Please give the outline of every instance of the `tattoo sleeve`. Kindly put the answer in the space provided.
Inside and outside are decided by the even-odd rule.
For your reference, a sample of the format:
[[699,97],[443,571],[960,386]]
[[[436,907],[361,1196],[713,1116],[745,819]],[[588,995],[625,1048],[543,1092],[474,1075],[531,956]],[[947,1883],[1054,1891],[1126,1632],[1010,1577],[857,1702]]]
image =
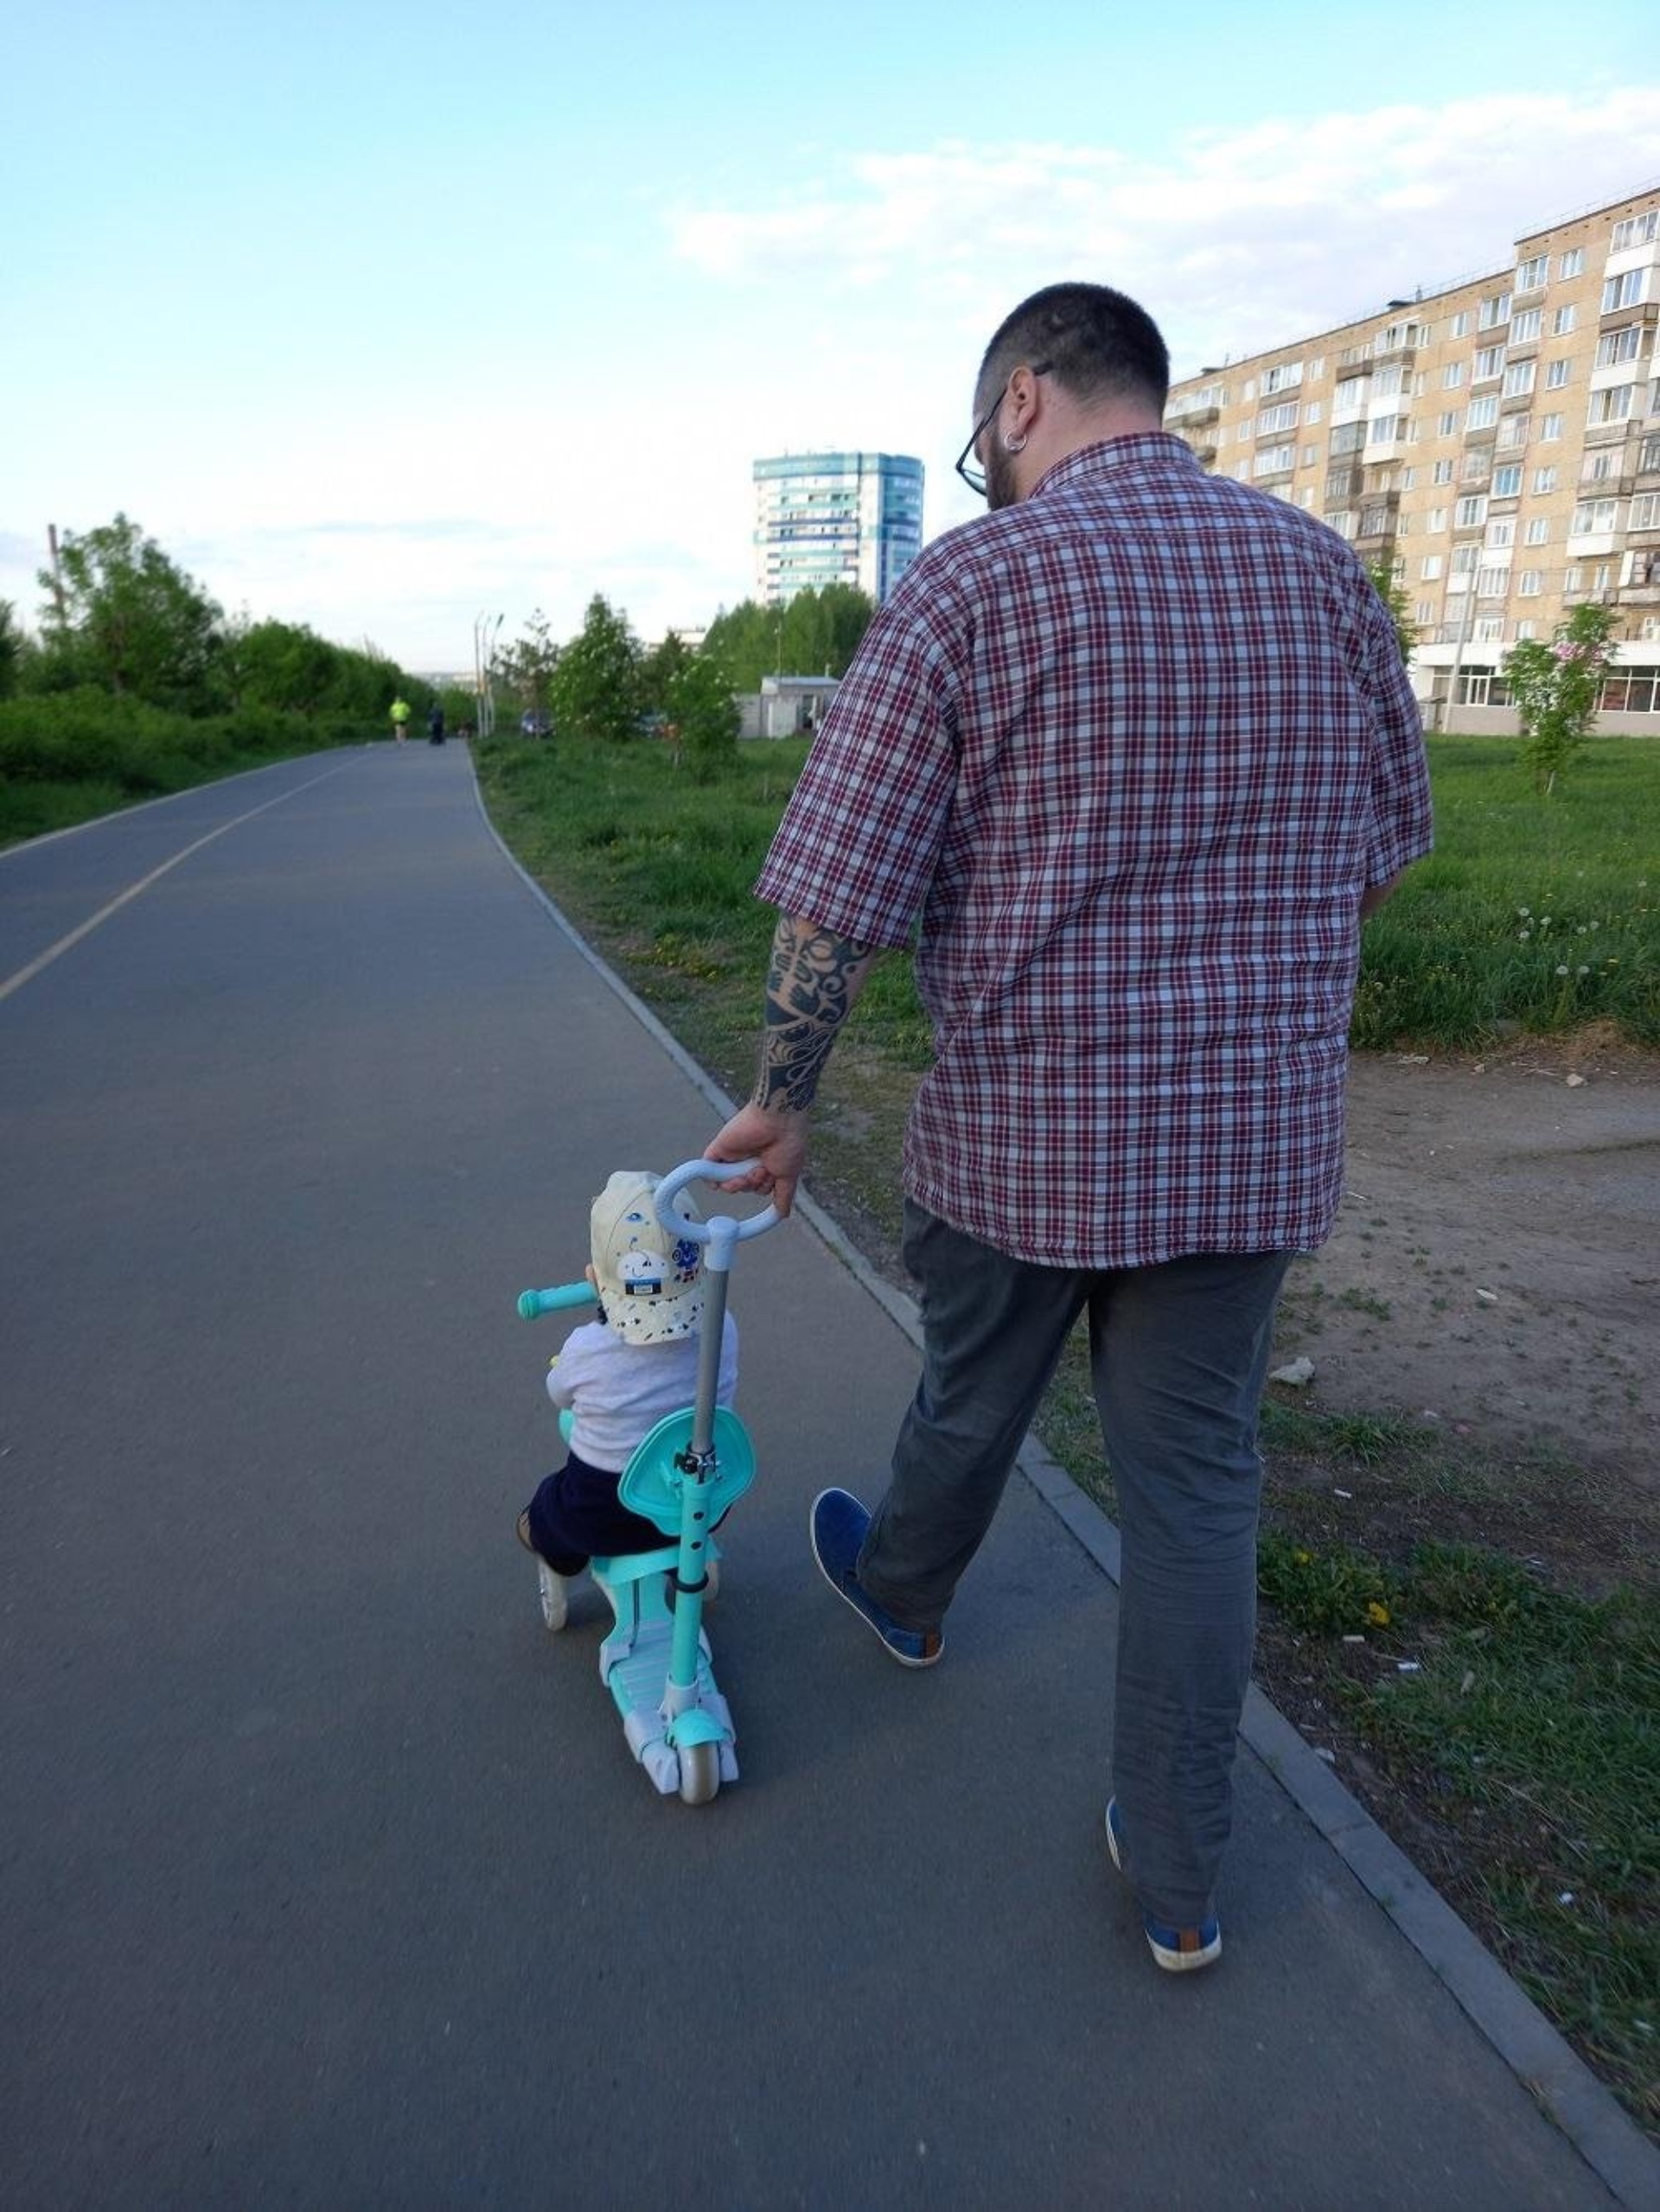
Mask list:
[[793,917],[781,915],[773,941],[767,975],[765,1022],[759,1074],[752,1103],[770,1108],[804,1112],[810,1106],[841,1023],[863,985],[874,956],[873,948]]

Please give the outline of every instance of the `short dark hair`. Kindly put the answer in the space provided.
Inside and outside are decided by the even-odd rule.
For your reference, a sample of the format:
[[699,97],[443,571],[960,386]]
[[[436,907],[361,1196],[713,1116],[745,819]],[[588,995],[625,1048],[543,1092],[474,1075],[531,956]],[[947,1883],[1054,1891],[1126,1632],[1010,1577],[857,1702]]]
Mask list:
[[1046,365],[1057,383],[1073,397],[1086,403],[1114,398],[1145,398],[1161,412],[1169,394],[1169,352],[1153,320],[1134,300],[1110,288],[1080,282],[1051,284],[1026,299],[1006,318],[986,348],[976,387],[976,414],[983,414],[1018,367]]

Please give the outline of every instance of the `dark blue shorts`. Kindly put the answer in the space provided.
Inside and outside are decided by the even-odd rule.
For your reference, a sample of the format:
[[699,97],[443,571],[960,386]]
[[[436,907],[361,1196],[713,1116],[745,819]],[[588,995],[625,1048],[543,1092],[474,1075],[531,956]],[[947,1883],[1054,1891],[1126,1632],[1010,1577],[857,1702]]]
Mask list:
[[619,1474],[595,1469],[572,1452],[564,1468],[542,1481],[528,1508],[528,1528],[535,1550],[555,1572],[571,1576],[584,1571],[591,1557],[635,1553],[663,1548],[675,1542],[652,1521],[629,1510],[619,1501]]

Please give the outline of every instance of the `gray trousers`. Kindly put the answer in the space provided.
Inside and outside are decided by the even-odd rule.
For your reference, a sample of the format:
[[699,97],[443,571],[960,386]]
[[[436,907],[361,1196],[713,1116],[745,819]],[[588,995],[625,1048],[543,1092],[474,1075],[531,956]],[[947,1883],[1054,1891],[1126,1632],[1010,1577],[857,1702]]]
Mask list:
[[1007,1257],[907,1202],[903,1258],[922,1289],[924,1371],[894,1450],[891,1489],[876,1509],[857,1571],[862,1584],[903,1627],[935,1629],[992,1522],[1022,1440],[1079,1314],[1089,1312],[1093,1380],[1108,1460],[1117,1488],[1122,1544],[1113,1783],[1141,1906],[1174,1927],[1194,1927],[1209,1915],[1231,1820],[1231,1770],[1255,1636],[1255,1536],[1261,1482],[1255,1435],[1274,1309],[1291,1254],[1199,1254],[1148,1267],[1095,1272],[1038,1266]]

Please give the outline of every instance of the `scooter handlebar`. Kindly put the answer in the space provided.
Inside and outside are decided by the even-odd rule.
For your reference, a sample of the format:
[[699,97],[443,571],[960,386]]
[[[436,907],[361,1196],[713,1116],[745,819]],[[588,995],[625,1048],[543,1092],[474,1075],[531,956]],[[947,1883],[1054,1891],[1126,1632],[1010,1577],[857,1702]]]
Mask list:
[[540,1290],[531,1289],[520,1293],[516,1308],[522,1319],[533,1320],[548,1312],[597,1303],[597,1293],[586,1280]]
[[673,1199],[690,1183],[701,1181],[719,1183],[745,1176],[756,1167],[757,1162],[720,1163],[701,1158],[686,1163],[668,1172],[657,1185],[654,1202],[658,1221],[664,1228],[706,1246],[711,1243],[717,1221],[730,1225],[731,1241],[747,1241],[776,1227],[781,1218],[775,1205],[769,1204],[764,1209],[740,1221],[731,1222],[730,1217],[717,1216],[703,1221],[689,1220],[673,1208]]

